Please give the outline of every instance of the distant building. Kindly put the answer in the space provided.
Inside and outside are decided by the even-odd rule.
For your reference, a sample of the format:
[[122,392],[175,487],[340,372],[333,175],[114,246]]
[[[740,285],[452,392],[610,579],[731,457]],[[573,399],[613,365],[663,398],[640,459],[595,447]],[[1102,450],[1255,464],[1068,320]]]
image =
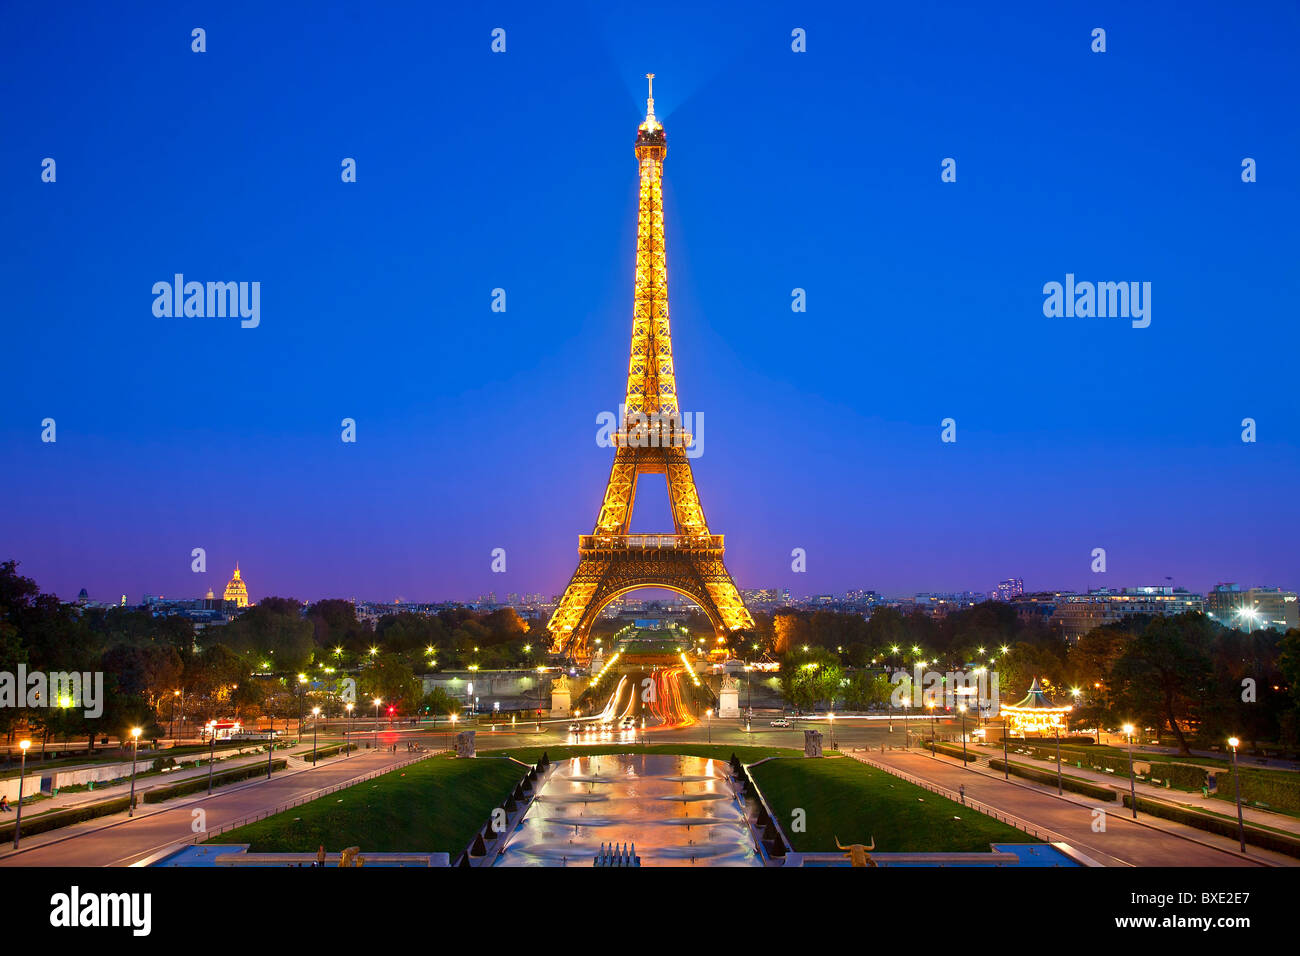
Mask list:
[[978,592],[964,591],[966,592],[918,592],[913,597],[913,609],[935,616],[945,616],[949,613],[971,607],[986,600],[985,594]]
[[1297,593],[1274,587],[1257,587],[1241,590],[1236,583],[1218,583],[1206,598],[1206,612],[1222,625],[1250,630],[1258,628],[1271,628],[1281,632],[1300,627],[1300,606],[1297,602]]
[[749,608],[774,608],[788,605],[790,600],[788,589],[764,588],[760,589],[745,589],[740,592],[742,599]]
[[1070,641],[1075,641],[1096,627],[1116,623],[1131,615],[1169,616],[1192,611],[1201,612],[1205,610],[1205,595],[1190,593],[1182,588],[1152,586],[1115,589],[1108,588],[1094,589],[1084,594],[1061,594],[1050,622],[1060,625],[1064,637]]
[[238,608],[246,608],[249,604],[247,588],[241,576],[238,562],[233,576],[227,585],[224,592],[224,600],[234,602]]
[[1011,578],[1001,581],[991,595],[992,599],[1003,601],[1012,601],[1024,594],[1023,580],[1018,578]]
[[1026,624],[1031,624],[1036,622],[1048,625],[1055,614],[1057,606],[1063,596],[1063,592],[1041,591],[1021,595],[1008,603],[1015,609],[1018,620]]

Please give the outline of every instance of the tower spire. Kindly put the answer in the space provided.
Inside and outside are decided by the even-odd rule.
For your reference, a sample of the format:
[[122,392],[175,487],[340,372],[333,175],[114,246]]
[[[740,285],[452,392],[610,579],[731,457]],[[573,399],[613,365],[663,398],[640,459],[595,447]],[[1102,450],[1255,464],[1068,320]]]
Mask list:
[[[665,129],[654,115],[653,73],[648,73],[647,115],[637,130],[634,151],[638,162],[640,183],[634,275],[632,328],[623,418],[614,437],[615,458],[592,535],[579,535],[579,564],[548,624],[553,650],[586,661],[588,633],[603,608],[618,595],[639,587],[665,587],[686,596],[705,611],[720,641],[728,633],[753,626],[753,621],[725,565],[723,536],[710,532],[695,484],[688,449],[692,446],[678,402],[669,319],[662,183],[667,146]],[[639,475],[665,474],[674,533],[647,535],[629,533]]]

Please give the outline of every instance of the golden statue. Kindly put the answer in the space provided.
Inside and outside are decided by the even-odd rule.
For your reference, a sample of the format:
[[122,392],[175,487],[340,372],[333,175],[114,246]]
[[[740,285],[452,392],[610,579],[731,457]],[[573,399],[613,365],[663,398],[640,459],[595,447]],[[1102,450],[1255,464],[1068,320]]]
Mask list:
[[835,840],[837,848],[842,851],[848,851],[845,855],[850,859],[852,867],[876,867],[879,865],[870,857],[870,852],[875,850],[874,835],[869,846],[861,844],[851,844],[847,846],[840,844],[836,835]]

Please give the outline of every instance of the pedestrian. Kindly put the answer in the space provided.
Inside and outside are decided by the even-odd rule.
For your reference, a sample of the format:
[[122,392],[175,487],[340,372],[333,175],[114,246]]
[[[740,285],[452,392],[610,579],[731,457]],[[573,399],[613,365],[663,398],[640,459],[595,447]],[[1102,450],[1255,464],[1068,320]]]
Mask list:
[[0,812],[11,812],[7,795],[7,794],[3,795],[0,795]]

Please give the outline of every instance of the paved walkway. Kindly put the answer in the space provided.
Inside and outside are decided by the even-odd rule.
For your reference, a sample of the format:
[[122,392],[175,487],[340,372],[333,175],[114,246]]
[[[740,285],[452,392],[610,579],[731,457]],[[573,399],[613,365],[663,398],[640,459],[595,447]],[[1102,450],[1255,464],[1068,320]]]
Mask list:
[[[1202,795],[1200,791],[1185,791],[1136,781],[1136,791],[1140,797],[1148,797],[1235,819],[1236,809],[1235,802]],[[1067,777],[1071,776],[1127,793],[1129,789],[1129,777],[1074,766],[1062,752],[1062,773]],[[1247,823],[1254,823],[1300,836],[1300,818],[1243,805],[1243,817]],[[1055,760],[1044,760],[1018,753],[1010,752],[1010,762],[1026,765],[1055,775],[1057,768]],[[1002,754],[1000,750],[995,753],[976,745],[970,752],[981,759],[976,765],[986,767],[989,758],[1001,760]],[[1159,763],[1152,763],[1153,773],[1159,773]],[[1140,754],[1135,751],[1135,759],[1140,760]]]
[[313,792],[378,771],[429,757],[433,752],[413,754],[400,747],[397,753],[370,750],[321,762],[319,767],[297,771],[288,770],[245,784],[230,784],[207,795],[139,807],[133,819],[121,813],[21,839],[21,849],[15,853],[9,843],[0,852],[0,866],[118,866],[135,864],[169,847],[194,840],[195,811],[203,809],[208,831],[310,796]]
[[[1133,821],[1125,809],[1080,797],[1062,797],[1028,783],[1008,782],[987,773],[963,768],[960,762],[923,753],[897,750],[882,753],[845,752],[849,756],[887,770],[897,770],[953,792],[964,785],[968,797],[1046,830],[1060,834],[1066,841],[1105,866],[1226,866],[1297,865],[1297,860],[1251,847],[1246,858],[1237,853],[1235,842],[1168,821],[1153,822],[1144,816],[1141,823]],[[1094,832],[1094,807],[1105,809],[1105,832]]]

